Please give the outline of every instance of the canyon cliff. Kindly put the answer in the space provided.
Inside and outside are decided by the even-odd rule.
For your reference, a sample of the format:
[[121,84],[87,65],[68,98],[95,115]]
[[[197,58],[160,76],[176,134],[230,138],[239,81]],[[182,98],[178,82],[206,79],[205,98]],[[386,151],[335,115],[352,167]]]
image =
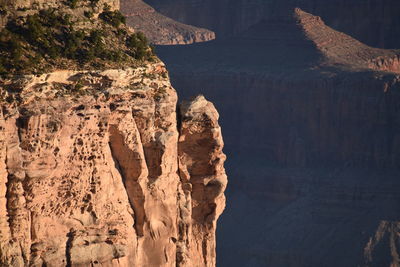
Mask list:
[[[123,25],[123,20],[118,11],[119,1],[85,1],[83,5],[64,4],[58,3],[57,10],[51,9],[56,2],[41,1],[32,10],[30,1],[16,1],[2,6],[9,8],[2,19],[14,20],[15,14],[25,16],[15,23],[20,27],[11,27],[9,22],[2,30],[1,47],[13,44],[19,49],[2,50],[2,67],[10,70],[1,74],[0,97],[0,266],[215,266],[216,223],[225,206],[224,192],[227,182],[224,166],[223,140],[218,122],[219,115],[214,106],[202,96],[179,104],[176,92],[170,83],[168,73],[163,63],[153,54],[141,36]],[[67,32],[81,43],[78,50],[62,39]],[[19,35],[26,28],[31,26],[40,38],[31,40],[31,35]],[[64,13],[75,14],[68,18],[68,26],[48,22],[66,19]],[[47,41],[56,44],[54,54],[43,48]],[[91,44],[99,40],[101,51],[91,50]],[[90,60],[82,60],[83,55],[91,55]],[[35,64],[31,66],[31,53],[35,58]],[[16,56],[15,51],[24,51]],[[78,26],[81,32],[74,32]]]
[[[141,68],[132,69],[79,72],[73,71],[61,71],[34,76],[19,77],[2,84],[2,92],[6,92],[5,98],[14,97],[18,102],[1,102],[0,136],[1,148],[1,230],[0,263],[9,266],[84,266],[98,263],[103,266],[215,266],[215,233],[216,221],[224,208],[224,192],[226,180],[223,164],[225,159],[220,128],[217,121],[218,114],[212,104],[201,97],[180,106],[181,113],[176,114],[177,96],[170,84],[164,66],[159,63]],[[68,86],[75,84],[78,79],[85,86],[78,91],[71,92]]]

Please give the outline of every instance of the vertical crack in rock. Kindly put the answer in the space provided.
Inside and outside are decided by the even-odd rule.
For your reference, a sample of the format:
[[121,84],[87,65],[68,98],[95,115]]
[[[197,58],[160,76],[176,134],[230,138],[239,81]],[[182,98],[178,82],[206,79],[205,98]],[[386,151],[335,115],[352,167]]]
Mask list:
[[[31,236],[30,238],[31,226],[29,212],[26,207],[26,202],[24,190],[25,173],[22,166],[22,157],[20,144],[23,137],[23,130],[27,128],[27,124],[28,118],[20,116],[16,119],[15,117],[11,118],[8,122],[4,124],[4,132],[7,137],[4,146],[6,147],[5,162],[5,182],[7,189],[5,193],[6,199],[6,215],[9,219],[9,226],[11,239],[1,244],[2,248],[1,254],[5,253],[6,254],[11,253],[11,255],[7,255],[8,261],[12,266],[29,265]],[[22,119],[25,123],[21,124]]]
[[[189,214],[186,214],[182,220],[183,226],[191,230],[188,236],[180,235],[180,242],[181,240],[179,251],[188,251],[185,253],[179,252],[180,266],[187,265],[187,261],[198,262],[203,262],[205,266],[215,266],[215,234],[216,222],[225,207],[225,199],[224,192],[227,182],[224,166],[225,156],[222,151],[223,145],[221,130],[218,121],[219,115],[212,103],[208,102],[203,96],[198,96],[193,101],[184,103],[180,107],[181,126],[178,146],[179,168],[180,177],[183,185],[182,187],[185,195],[190,195],[191,201],[191,207],[189,207]],[[184,204],[183,209],[188,208]],[[187,225],[190,220],[191,225]]]
[[[155,124],[155,115],[157,111],[155,106],[151,105],[154,109],[149,112],[149,117],[135,117],[135,122],[137,123],[139,135],[143,151],[143,154],[148,171],[148,176],[149,182],[154,182],[162,173],[161,165],[162,161],[162,149],[156,139],[157,131],[152,137],[148,132],[148,130],[154,128]],[[155,131],[158,129],[152,129]]]
[[114,161],[118,164],[129,199],[134,212],[134,217],[135,221],[134,226],[136,232],[139,237],[144,235],[143,228],[146,215],[144,205],[145,199],[142,187],[140,184],[140,179],[148,172],[144,170],[148,169],[144,165],[145,160],[143,151],[141,151],[141,145],[131,146],[130,145],[137,144],[141,144],[140,137],[136,127],[133,130],[133,140],[134,142],[129,145],[126,140],[130,136],[127,136],[119,130],[117,125],[110,125],[109,131],[110,135],[109,143]]
[[7,206],[8,200],[6,196],[7,190],[8,176],[8,172],[6,168],[7,156],[6,134],[4,114],[4,110],[3,107],[0,111],[0,230],[0,262],[6,262],[7,257],[6,252],[6,244],[10,238],[11,235],[10,230],[10,226],[8,220],[9,216]]
[[[182,112],[184,120],[178,121],[176,111],[177,96],[169,81],[162,63],[155,63],[149,66],[132,69],[81,72],[69,71],[59,71],[38,76],[25,76],[26,83],[18,84],[20,103],[1,102],[0,120],[0,266],[87,266],[100,264],[106,266],[215,266],[215,223],[224,206],[225,175],[222,164],[225,158],[222,152],[222,142],[215,109],[203,98],[193,103],[190,109]],[[60,89],[70,84],[70,79],[78,75],[84,83],[88,94],[76,96],[58,94]],[[149,76],[138,87],[129,87],[137,80],[142,80],[145,73]],[[108,77],[113,82],[102,84],[103,77]],[[181,125],[179,138],[177,123]],[[12,79],[19,82],[19,76]]]
[[67,239],[68,237],[66,244],[65,252],[66,262],[66,267],[70,267],[72,266],[71,253],[72,245],[74,238],[75,232],[71,229],[69,233],[67,235]]

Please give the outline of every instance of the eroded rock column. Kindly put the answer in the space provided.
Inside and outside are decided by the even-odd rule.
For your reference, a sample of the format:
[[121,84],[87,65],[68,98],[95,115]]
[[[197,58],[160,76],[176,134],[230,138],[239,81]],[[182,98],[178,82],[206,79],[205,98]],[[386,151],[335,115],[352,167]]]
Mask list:
[[216,222],[225,207],[225,197],[223,193],[226,187],[227,181],[224,166],[225,156],[222,151],[223,143],[220,127],[218,123],[219,115],[212,103],[207,101],[203,96],[198,96],[193,101],[184,103],[180,107],[181,124],[178,148],[179,158],[179,170],[181,181],[180,204],[179,239],[177,266],[215,266],[215,238]]

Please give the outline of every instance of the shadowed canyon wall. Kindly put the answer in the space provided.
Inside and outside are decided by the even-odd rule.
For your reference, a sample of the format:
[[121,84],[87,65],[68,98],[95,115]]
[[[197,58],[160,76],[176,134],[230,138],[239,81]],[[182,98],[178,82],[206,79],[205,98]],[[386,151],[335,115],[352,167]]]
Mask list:
[[[220,39],[216,27],[217,40],[183,47],[157,47],[158,53],[168,66],[173,84],[183,96],[202,93],[210,97],[222,113],[221,124],[225,133],[226,151],[228,155],[227,170],[231,178],[227,194],[228,204],[218,231],[221,242],[217,248],[219,266],[333,266],[399,266],[398,228],[400,204],[399,192],[400,88],[398,69],[398,50],[377,49],[366,45],[350,36],[332,29],[330,22],[297,9],[287,12],[285,1],[275,5],[281,11],[248,27],[248,22],[232,37],[229,32]],[[249,10],[235,7],[242,1],[235,1],[235,4],[219,9],[221,30],[232,25],[223,20],[226,13],[235,14]],[[201,7],[208,1],[192,1],[185,4]],[[200,12],[196,15],[209,22],[207,12]],[[254,15],[251,21],[256,21],[260,10],[248,12]],[[365,3],[358,5],[361,13],[369,6]],[[357,5],[358,1],[348,1],[347,5]],[[217,12],[215,3],[210,12]],[[181,16],[185,16],[185,9],[181,9]],[[189,84],[195,85],[187,90]],[[246,1],[255,4],[260,2]]]
[[185,1],[181,0],[147,0],[146,2],[154,7],[163,14],[184,23],[206,28],[215,31],[218,38],[225,38],[239,33],[245,30],[252,25],[266,19],[275,19],[295,7],[299,7],[308,12],[322,16],[329,25],[338,30],[346,33],[371,46],[391,49],[400,47],[400,42],[398,38],[400,31],[400,20],[398,16],[400,9],[400,2],[393,0],[354,0],[350,1],[342,0],[287,0],[283,1],[273,0],[220,0],[216,1],[210,0]]
[[[371,73],[344,75],[334,78],[316,80],[311,77],[292,79],[267,77],[260,75],[248,75],[222,76],[209,74],[198,77],[190,75],[181,75],[173,78],[178,89],[192,82],[196,83],[193,90],[182,94],[187,95],[196,91],[210,96],[220,108],[221,114],[231,114],[223,119],[224,128],[227,133],[225,140],[228,147],[238,152],[250,155],[256,152],[264,157],[288,166],[314,166],[318,164],[329,166],[340,165],[364,167],[365,166],[381,168],[399,168],[400,128],[400,101],[399,84],[396,77],[382,77],[387,81],[376,80]],[[228,88],[223,91],[219,88]]]

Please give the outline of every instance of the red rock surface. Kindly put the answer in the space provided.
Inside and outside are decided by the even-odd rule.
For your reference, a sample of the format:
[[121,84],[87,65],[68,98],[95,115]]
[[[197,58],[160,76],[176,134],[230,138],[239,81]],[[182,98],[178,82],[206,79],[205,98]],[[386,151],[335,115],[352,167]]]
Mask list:
[[[177,94],[170,84],[167,72],[162,63],[154,63],[136,69],[93,71],[59,71],[36,76],[32,75],[13,77],[1,83],[0,141],[0,265],[5,266],[118,266],[215,266],[215,237],[216,221],[225,207],[224,191],[226,184],[226,177],[223,165],[225,157],[222,151],[223,142],[218,122],[218,114],[213,105],[202,97],[181,107],[183,120],[177,121]],[[78,81],[84,86],[79,91],[71,92],[70,88]],[[202,160],[196,165],[198,156]]]

